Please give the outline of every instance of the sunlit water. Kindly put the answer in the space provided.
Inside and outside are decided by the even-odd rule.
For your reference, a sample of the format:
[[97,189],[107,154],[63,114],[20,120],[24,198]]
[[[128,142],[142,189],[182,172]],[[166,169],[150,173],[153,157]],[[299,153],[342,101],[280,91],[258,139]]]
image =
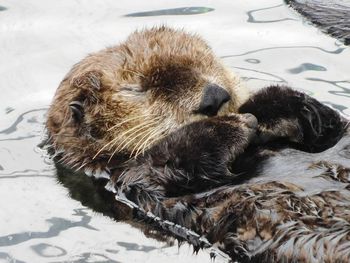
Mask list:
[[201,34],[230,68],[242,76],[250,89],[255,90],[272,83],[287,84],[308,93],[346,115],[350,116],[350,51],[346,46],[316,29],[285,5],[283,1],[272,0],[266,1],[239,0],[235,1],[131,1],[98,0],[82,1],[6,0],[1,2],[0,13],[0,186],[0,262],[14,261],[21,262],[210,262],[208,254],[201,251],[198,256],[193,256],[190,248],[184,245],[179,251],[176,246],[170,247],[144,237],[139,231],[121,223],[117,223],[90,210],[68,197],[66,189],[56,183],[53,165],[36,146],[42,138],[46,110],[60,81],[71,66],[89,53],[119,42],[135,29],[155,25],[165,24]]

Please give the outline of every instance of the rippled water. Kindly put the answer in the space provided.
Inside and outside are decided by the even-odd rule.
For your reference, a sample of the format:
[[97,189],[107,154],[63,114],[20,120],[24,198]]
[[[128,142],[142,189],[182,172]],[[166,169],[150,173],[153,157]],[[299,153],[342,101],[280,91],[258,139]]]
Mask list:
[[78,1],[6,0],[0,3],[0,90],[0,204],[0,262],[16,261],[21,262],[198,262],[211,262],[205,251],[193,257],[191,249],[185,246],[178,251],[177,247],[167,247],[155,241],[146,238],[138,231],[125,224],[115,222],[95,213],[68,197],[66,189],[56,183],[53,165],[36,146],[42,139],[45,114],[58,84],[70,67],[87,54],[123,40],[128,34],[137,28],[162,24],[184,28],[203,35],[226,64],[245,79],[249,88],[254,90],[272,83],[288,84],[313,96],[348,116],[350,115],[350,52],[347,47],[305,22],[295,11],[288,8],[283,1],[254,1],[250,0],[224,1],[206,1],[204,7],[201,1],[123,1],[104,0]]

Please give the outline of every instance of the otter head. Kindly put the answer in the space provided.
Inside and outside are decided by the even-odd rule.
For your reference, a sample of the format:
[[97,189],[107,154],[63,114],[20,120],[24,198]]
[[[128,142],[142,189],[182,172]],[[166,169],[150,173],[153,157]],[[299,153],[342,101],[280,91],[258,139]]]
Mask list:
[[50,142],[54,150],[66,164],[77,169],[85,167],[90,169],[105,168],[108,164],[112,166],[139,154],[168,134],[193,121],[217,115],[224,115],[237,111],[240,104],[246,99],[247,95],[238,78],[228,71],[215,56],[210,48],[200,37],[181,31],[160,27],[133,33],[124,43],[91,55],[75,65],[60,85],[48,113],[47,128],[50,135]]

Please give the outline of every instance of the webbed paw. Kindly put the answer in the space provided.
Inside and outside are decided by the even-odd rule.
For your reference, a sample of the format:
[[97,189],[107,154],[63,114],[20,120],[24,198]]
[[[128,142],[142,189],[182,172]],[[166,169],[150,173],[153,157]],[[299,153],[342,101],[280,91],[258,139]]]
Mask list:
[[239,108],[239,112],[244,114],[248,112],[254,114],[257,118],[259,123],[258,128],[258,143],[263,143],[277,139],[284,139],[297,145],[300,149],[311,152],[320,152],[334,145],[340,138],[345,130],[340,115],[335,111],[311,97],[303,93],[291,89],[287,87],[275,86],[271,86],[258,92]]

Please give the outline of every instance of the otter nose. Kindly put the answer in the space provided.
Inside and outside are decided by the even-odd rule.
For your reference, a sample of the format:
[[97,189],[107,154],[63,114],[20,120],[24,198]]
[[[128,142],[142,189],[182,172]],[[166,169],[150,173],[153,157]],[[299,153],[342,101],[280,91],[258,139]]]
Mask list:
[[208,116],[215,116],[223,104],[231,99],[231,98],[228,92],[224,89],[217,85],[212,84],[205,87],[202,99],[198,109],[197,112]]

